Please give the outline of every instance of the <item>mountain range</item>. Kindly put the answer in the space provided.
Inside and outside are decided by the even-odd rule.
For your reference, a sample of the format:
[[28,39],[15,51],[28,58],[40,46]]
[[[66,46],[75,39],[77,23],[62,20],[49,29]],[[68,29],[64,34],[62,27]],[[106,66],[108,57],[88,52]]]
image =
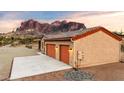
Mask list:
[[59,31],[62,32],[73,31],[81,29],[86,29],[86,27],[83,23],[73,22],[67,22],[66,20],[60,21],[55,21],[51,23],[41,23],[32,19],[28,19],[30,20],[25,21],[20,24],[20,28],[19,26],[16,30],[16,32],[24,34],[28,33],[26,34],[44,34],[42,33],[46,34],[48,33],[59,32]]

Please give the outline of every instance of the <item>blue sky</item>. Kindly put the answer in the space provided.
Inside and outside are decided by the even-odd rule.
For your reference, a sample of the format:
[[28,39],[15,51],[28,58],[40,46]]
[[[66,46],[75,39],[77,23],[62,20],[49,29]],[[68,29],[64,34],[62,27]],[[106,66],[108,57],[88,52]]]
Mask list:
[[[42,20],[40,19],[47,20],[54,20],[60,18],[65,18],[67,16],[73,14],[78,12],[74,12],[68,11],[69,12],[65,11],[60,11],[62,12],[58,11],[29,11],[25,12],[27,11],[23,12],[25,11],[19,12],[14,11],[16,12],[9,12],[5,11],[7,12],[0,12],[0,19],[4,19],[5,16],[7,16],[6,19],[24,19],[24,20],[31,19],[38,19]],[[17,15],[15,17],[11,18],[11,16],[10,17],[6,15],[15,15]]]
[[106,12],[94,11],[95,12],[91,11],[80,12],[78,11],[19,11],[21,12],[13,11],[14,12],[7,11],[9,12],[6,11],[4,12],[0,12],[0,19],[6,19],[4,18],[9,19],[21,19],[25,20],[30,19],[36,19],[40,20],[38,19],[42,20],[40,19],[46,20],[50,20],[63,19],[77,13],[81,13],[83,17],[84,16],[87,16],[98,15],[102,14],[115,13],[110,11]]
[[29,19],[33,19],[38,21],[42,23],[46,22],[49,23],[54,22],[52,21],[61,20],[59,21],[64,20],[71,21],[83,23],[87,26],[85,27],[102,26],[112,31],[119,31],[124,29],[124,12],[114,11],[81,11],[83,12],[79,11],[74,12],[76,11],[24,11],[26,12],[20,11],[21,12],[14,11],[16,12],[12,11],[6,12],[8,11],[2,12],[1,10],[0,15],[0,32],[4,33],[12,31],[14,29],[15,29],[20,26],[20,23],[24,21]]

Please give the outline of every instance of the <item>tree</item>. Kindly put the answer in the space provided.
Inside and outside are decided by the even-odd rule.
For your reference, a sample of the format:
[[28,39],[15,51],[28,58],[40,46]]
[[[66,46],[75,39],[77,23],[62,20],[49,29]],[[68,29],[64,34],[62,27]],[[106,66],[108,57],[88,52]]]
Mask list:
[[124,32],[123,32],[121,28],[120,32],[116,31],[112,32],[118,35],[123,35]]

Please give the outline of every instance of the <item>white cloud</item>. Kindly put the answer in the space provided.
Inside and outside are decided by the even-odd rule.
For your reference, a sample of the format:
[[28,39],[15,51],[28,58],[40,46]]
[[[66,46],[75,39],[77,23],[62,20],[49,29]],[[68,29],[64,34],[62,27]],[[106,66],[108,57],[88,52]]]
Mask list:
[[6,33],[12,31],[12,30],[17,28],[23,20],[22,19],[18,19],[19,16],[21,16],[21,12],[8,12],[4,13],[5,14],[1,17],[0,18],[0,32],[2,33]]
[[111,13],[98,15],[88,16],[83,16],[79,13],[80,14],[76,14],[69,17],[71,18],[67,18],[66,20],[79,22],[84,23],[87,27],[98,26],[102,26],[112,31],[120,31],[122,29],[123,31],[124,27],[124,20],[123,22],[124,18],[124,12],[118,12],[114,13]]
[[[22,24],[20,23],[26,20],[23,20],[19,19],[21,20],[16,19],[18,20],[8,19],[6,20],[0,20],[0,33],[6,33],[12,31],[14,28],[14,30]],[[38,22],[45,23],[50,23],[54,21],[55,20],[37,20]]]
[[19,27],[20,23],[24,20],[1,20],[0,23],[0,32],[5,33],[9,32],[18,27]]

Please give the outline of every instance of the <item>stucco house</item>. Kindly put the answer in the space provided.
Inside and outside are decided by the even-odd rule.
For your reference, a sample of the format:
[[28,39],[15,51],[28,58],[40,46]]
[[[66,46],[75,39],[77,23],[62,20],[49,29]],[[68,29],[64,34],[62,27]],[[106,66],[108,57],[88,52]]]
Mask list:
[[88,28],[84,30],[73,31],[71,32],[63,32],[56,34],[51,34],[47,35],[43,40],[42,38],[41,45],[41,51],[45,53],[47,55],[63,62],[77,68],[91,66],[104,64],[118,62],[120,61],[120,53],[121,41],[122,39],[118,36],[107,30],[106,28],[98,26],[99,27]]

